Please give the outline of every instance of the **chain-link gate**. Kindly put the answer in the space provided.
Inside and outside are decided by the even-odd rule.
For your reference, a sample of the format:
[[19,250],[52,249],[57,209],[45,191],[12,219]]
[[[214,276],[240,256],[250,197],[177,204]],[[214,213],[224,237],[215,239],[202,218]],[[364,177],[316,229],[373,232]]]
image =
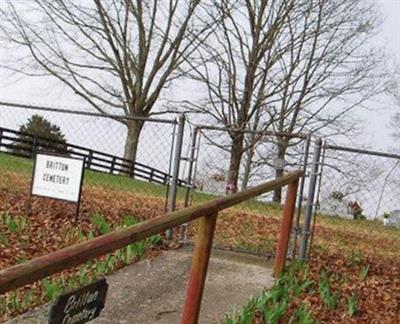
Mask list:
[[[259,184],[265,180],[281,176],[285,172],[301,169],[306,171],[310,145],[311,137],[303,134],[288,134],[265,131],[240,130],[204,125],[199,125],[194,128],[189,159],[192,163],[188,169],[190,182],[193,189],[190,196],[190,204],[196,204]],[[286,191],[277,190],[255,200],[229,210],[219,219],[215,243],[215,247],[226,248],[244,252],[272,256],[279,227],[279,217],[281,209],[281,202],[286,198]],[[240,157],[238,172],[238,180],[234,189],[230,180],[229,172],[232,162],[231,149],[235,138],[233,134],[238,134],[243,137],[243,151]],[[302,177],[299,191],[297,215],[295,219],[294,232],[298,232],[305,182]],[[194,231],[189,229],[189,237],[193,235]],[[189,192],[185,201],[189,202]],[[250,232],[254,234],[245,235]],[[285,148],[280,150],[280,146]]]

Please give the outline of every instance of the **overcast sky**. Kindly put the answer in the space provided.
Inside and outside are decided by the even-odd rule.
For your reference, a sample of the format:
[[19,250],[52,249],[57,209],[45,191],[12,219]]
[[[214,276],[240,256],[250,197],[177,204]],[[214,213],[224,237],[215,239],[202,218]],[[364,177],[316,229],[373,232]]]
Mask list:
[[[395,143],[390,135],[391,129],[388,127],[390,123],[390,119],[396,109],[400,109],[399,107],[396,108],[393,101],[388,98],[381,98],[377,105],[381,105],[383,109],[375,112],[370,112],[364,115],[367,121],[365,135],[359,140],[366,144],[370,144],[377,149],[384,150],[388,150],[400,145],[399,143]],[[400,0],[378,0],[381,6],[382,15],[384,19],[380,34],[376,36],[376,41],[379,46],[385,46],[393,60],[394,61],[389,63],[400,67]]]
[[[55,106],[69,107],[80,102],[75,99],[72,94],[64,88],[60,88],[54,89],[53,82],[46,78],[29,80],[25,79],[10,83],[8,79],[6,79],[4,70],[0,70],[0,100],[14,101],[19,102],[45,104]],[[374,111],[368,112],[362,111],[360,117],[366,120],[364,135],[356,140],[356,143],[360,145],[369,145],[373,148],[379,150],[390,150],[399,146],[399,143],[395,143],[390,134],[392,130],[389,127],[390,119],[396,109],[400,109],[394,106],[393,101],[387,97],[381,97],[378,102],[371,103],[370,106],[379,107],[379,111]],[[378,0],[380,5],[384,21],[379,34],[375,37],[376,46],[385,46],[393,59],[389,64],[400,66],[400,0]],[[4,50],[0,50],[0,58],[5,55]],[[1,113],[1,106],[0,109],[0,119],[5,117]]]

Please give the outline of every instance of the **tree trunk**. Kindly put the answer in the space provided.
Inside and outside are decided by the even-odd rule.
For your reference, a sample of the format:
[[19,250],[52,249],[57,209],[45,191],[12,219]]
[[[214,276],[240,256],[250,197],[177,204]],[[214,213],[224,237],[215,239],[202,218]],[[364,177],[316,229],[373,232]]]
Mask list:
[[249,178],[250,180],[250,175],[252,163],[252,160],[255,153],[255,151],[254,147],[252,147],[247,151],[244,169],[244,173],[242,182],[241,189],[242,191],[247,189]]
[[142,130],[144,123],[142,120],[130,120],[127,127],[128,127],[127,137],[126,138],[124,152],[124,159],[129,160],[133,162],[135,162],[137,157],[137,151],[139,143],[140,134]]
[[[278,153],[276,159],[283,160],[284,160],[286,153],[286,146],[281,143],[278,143]],[[282,189],[280,188],[278,188],[274,190],[273,197],[273,202],[280,203],[281,203],[282,195]],[[275,177],[278,178],[282,176],[284,172],[284,167],[283,164],[281,168],[276,168],[275,171]]]
[[229,167],[227,183],[226,192],[228,194],[237,192],[239,172],[240,168],[241,160],[243,153],[243,143],[244,137],[242,132],[236,133],[232,143],[230,155],[230,163]]
[[[258,142],[261,138],[260,136],[255,133],[250,133],[248,143],[245,144],[248,145],[248,149],[246,153],[246,157],[244,171],[243,179],[241,189],[243,191],[247,189],[248,184],[252,167],[253,159],[255,152],[256,142]],[[257,109],[255,113],[254,123],[252,129],[255,132],[256,132],[258,127],[260,123],[260,119],[261,109]]]

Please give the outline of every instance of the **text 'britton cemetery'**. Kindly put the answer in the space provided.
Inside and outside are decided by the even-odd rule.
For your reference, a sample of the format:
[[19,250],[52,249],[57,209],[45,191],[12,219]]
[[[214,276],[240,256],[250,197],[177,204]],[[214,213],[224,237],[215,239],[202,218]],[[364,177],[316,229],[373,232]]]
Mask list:
[[74,202],[78,202],[81,188],[83,173],[84,161],[80,159],[44,154],[41,153],[36,155],[35,165],[32,186],[32,193],[33,195],[59,199]]

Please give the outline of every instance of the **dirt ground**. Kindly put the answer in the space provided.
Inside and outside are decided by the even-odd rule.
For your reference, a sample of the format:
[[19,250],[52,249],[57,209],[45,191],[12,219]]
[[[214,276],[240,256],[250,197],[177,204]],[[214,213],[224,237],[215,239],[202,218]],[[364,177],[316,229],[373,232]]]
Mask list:
[[[107,277],[109,288],[105,308],[100,317],[92,322],[100,324],[113,323],[155,323],[166,324],[179,323],[183,305],[191,262],[191,252],[189,248],[166,252],[159,257],[150,261],[146,260],[126,267]],[[271,287],[273,282],[270,266],[267,261],[255,256],[222,251],[213,251],[206,283],[199,323],[216,323],[223,319],[225,313],[230,312],[236,304],[238,310],[246,303],[251,296],[256,296],[265,288]],[[8,324],[38,324],[47,323],[48,305],[35,310],[8,322]]]

